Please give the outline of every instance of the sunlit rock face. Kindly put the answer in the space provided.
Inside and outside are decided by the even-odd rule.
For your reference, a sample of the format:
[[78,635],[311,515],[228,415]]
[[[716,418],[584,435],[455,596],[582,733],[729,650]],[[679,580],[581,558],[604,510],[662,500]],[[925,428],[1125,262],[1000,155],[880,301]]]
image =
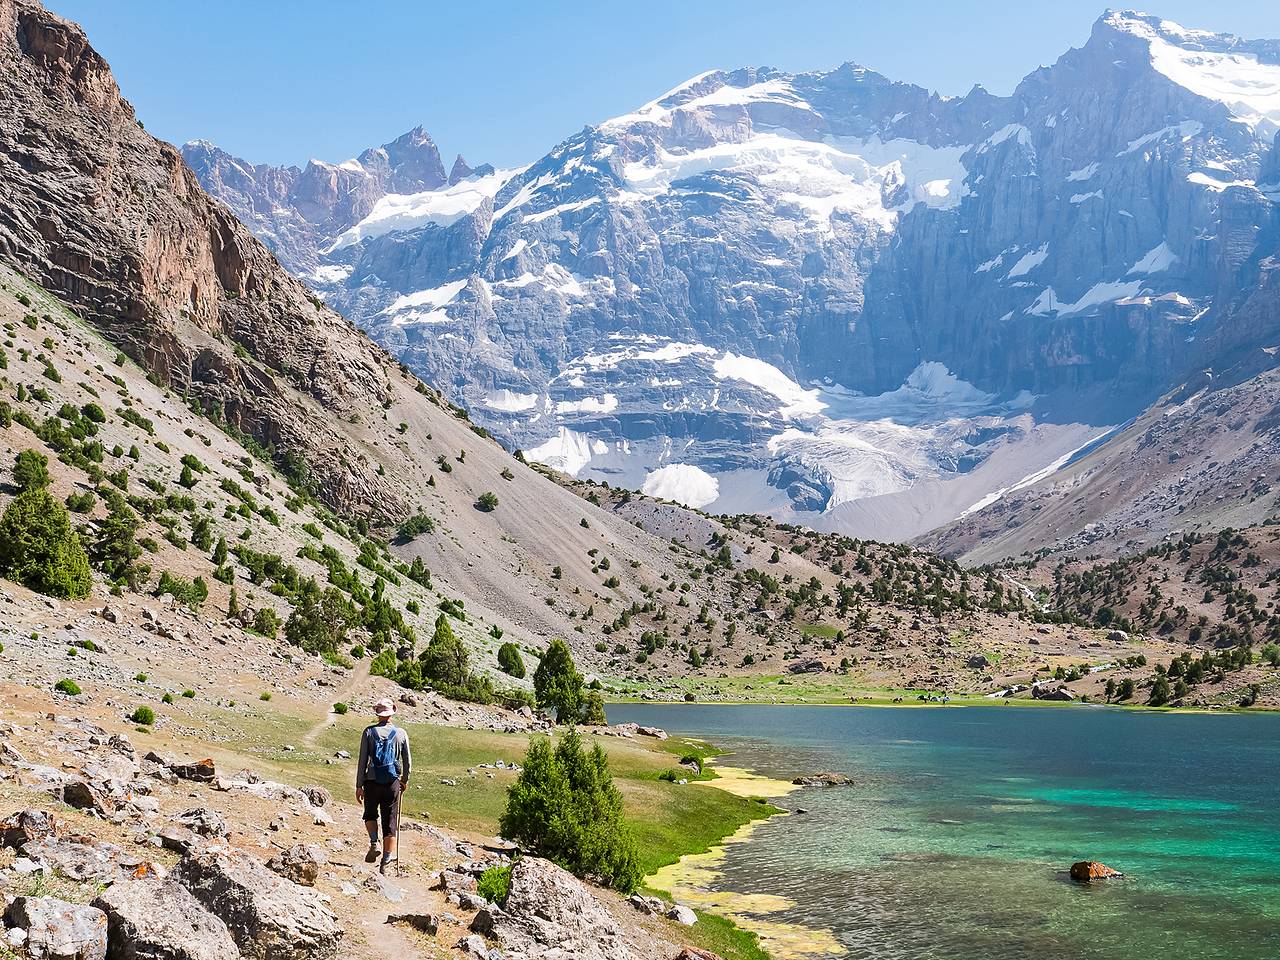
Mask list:
[[1273,251],[1280,171],[1274,137],[1280,120],[1280,44],[1204,33],[1138,14],[1107,13],[1084,46],[1028,76],[1008,98],[975,90],[950,99],[849,64],[828,72],[791,75],[764,68],[708,72],[621,117],[584,129],[526,167],[500,170],[457,162],[449,176],[421,130],[349,162],[298,172],[253,166],[196,143],[186,153],[205,183],[262,235],[275,237],[286,263],[426,380],[443,389],[504,440],[556,468],[720,512],[762,511],[806,524],[895,539],[922,533],[1044,475],[1193,373],[1274,337],[1279,320],[1233,324],[1233,315]]

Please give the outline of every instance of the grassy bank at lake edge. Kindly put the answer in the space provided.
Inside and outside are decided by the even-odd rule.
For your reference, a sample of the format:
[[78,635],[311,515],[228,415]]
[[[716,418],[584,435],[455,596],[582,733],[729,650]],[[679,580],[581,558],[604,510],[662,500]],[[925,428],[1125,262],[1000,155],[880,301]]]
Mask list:
[[[1038,700],[1027,697],[992,698],[976,693],[948,693],[949,700],[947,704],[917,698],[943,695],[941,691],[916,688],[870,688],[842,682],[842,678],[825,675],[811,678],[807,675],[755,675],[718,679],[717,699],[707,699],[694,692],[694,700],[662,700],[644,699],[644,686],[620,682],[605,694],[607,703],[661,706],[692,705],[827,706],[903,707],[984,706],[1041,707],[1108,707],[1129,710],[1215,714],[1219,713],[1280,712],[1280,708],[1262,706],[1242,707],[1225,704],[1213,707],[1167,706],[1156,707],[1142,702],[1068,701]],[[674,682],[681,689],[705,681],[702,677]]]
[[[706,853],[751,821],[766,818],[780,812],[763,798],[744,797],[706,786],[682,785],[658,779],[668,769],[694,779],[690,771],[679,767],[679,758],[690,753],[708,759],[718,755],[714,747],[699,740],[599,737],[588,735],[588,744],[599,742],[606,751],[616,783],[623,796],[625,815],[634,833],[646,877],[690,854]],[[453,830],[481,836],[496,836],[507,788],[517,775],[511,769],[479,769],[479,764],[522,763],[531,736],[403,722],[413,747],[413,776],[404,801],[405,814]],[[349,803],[355,790],[351,762],[333,759],[339,749],[354,753],[366,719],[353,716],[335,717],[312,737],[306,719],[265,709],[250,716],[216,716],[224,711],[205,708],[210,720],[234,728],[242,753],[253,755],[256,763],[291,783],[318,783]],[[690,942],[730,960],[769,960],[755,936],[714,913],[699,912],[699,922],[686,933]],[[717,775],[710,769],[697,779],[712,780]],[[667,897],[662,891],[645,891]]]

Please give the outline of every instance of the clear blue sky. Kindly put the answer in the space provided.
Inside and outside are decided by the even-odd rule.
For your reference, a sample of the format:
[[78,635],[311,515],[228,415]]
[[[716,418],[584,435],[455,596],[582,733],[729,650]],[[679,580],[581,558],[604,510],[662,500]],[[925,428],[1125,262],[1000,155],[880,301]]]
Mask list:
[[[634,0],[443,2],[406,0],[44,0],[52,10],[83,24],[151,133],[176,143],[203,136],[254,162],[299,163],[313,156],[338,162],[421,123],[433,135],[448,164],[459,151],[471,161],[510,165],[531,161],[584,125],[623,113],[704,70],[764,64],[794,71],[829,68],[849,60],[947,94],[963,94],[977,81],[995,93],[1008,93],[1024,74],[1083,42],[1106,3],[1075,0],[737,0],[733,2]],[[1153,0],[1146,9],[1186,25],[1254,37],[1280,38],[1280,4],[1272,0]]]

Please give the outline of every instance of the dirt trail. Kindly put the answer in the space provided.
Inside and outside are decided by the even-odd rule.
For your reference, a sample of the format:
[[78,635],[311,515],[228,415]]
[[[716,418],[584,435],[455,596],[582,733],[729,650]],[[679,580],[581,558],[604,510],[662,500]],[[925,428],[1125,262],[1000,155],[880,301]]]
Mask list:
[[[357,661],[342,685],[334,690],[334,702],[349,703],[352,694],[368,680],[370,676],[367,665],[364,661]],[[335,722],[338,715],[330,709],[323,717],[312,726],[302,738],[302,742],[309,746],[314,746],[315,741],[321,733]]]

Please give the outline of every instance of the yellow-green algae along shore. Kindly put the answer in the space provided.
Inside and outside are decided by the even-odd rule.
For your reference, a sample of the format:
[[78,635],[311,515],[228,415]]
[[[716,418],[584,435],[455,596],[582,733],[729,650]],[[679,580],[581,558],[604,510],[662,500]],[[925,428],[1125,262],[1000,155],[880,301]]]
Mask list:
[[[742,894],[714,889],[717,880],[723,875],[720,869],[730,845],[747,842],[763,820],[755,820],[744,825],[708,852],[686,855],[676,862],[661,868],[646,879],[647,886],[668,894],[678,902],[721,916],[758,937],[762,949],[777,960],[805,960],[842,955],[846,952],[830,932],[772,918],[795,907],[795,902],[784,897],[764,893]],[[716,779],[694,782],[689,786],[719,789],[743,797],[781,798],[801,788],[797,785],[759,775],[747,769],[715,765]]]

